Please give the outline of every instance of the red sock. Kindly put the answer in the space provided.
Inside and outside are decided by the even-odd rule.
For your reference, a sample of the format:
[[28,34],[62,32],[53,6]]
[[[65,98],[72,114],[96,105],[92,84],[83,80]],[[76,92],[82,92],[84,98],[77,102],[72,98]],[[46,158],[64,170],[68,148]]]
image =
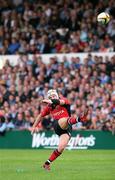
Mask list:
[[53,161],[59,156],[62,154],[56,149],[57,150],[54,150],[50,157],[47,161],[49,163]]
[[68,123],[72,125],[72,124],[76,124],[78,121],[78,119],[73,117],[69,117],[68,119]]

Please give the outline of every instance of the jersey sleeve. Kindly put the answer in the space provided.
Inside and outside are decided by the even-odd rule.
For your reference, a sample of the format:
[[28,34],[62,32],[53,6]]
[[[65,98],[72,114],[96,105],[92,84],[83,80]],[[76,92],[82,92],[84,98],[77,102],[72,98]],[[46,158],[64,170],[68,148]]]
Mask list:
[[44,107],[41,111],[41,116],[43,117],[49,114],[50,114],[50,108],[51,107],[48,106]]

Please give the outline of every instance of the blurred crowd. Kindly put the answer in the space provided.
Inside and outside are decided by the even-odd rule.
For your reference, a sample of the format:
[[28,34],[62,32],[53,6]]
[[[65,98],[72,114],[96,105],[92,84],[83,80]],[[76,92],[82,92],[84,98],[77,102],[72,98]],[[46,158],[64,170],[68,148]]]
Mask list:
[[[115,11],[114,0],[105,0],[107,1],[99,0],[94,1],[88,0],[40,0],[0,0],[0,54],[4,55],[5,54],[32,54],[55,53],[59,53],[82,52],[90,52],[94,51],[103,52],[113,52],[115,49]],[[106,25],[102,25],[98,23],[96,19],[98,14],[104,11],[108,12],[111,16],[111,21]]]
[[[10,129],[25,130],[23,129],[31,130],[32,125],[36,117],[40,111],[43,106],[40,101],[45,97],[47,91],[52,88],[58,90],[60,96],[64,96],[68,98],[71,104],[71,112],[73,117],[80,114],[88,106],[90,110],[88,115],[88,119],[87,123],[79,123],[73,126],[73,130],[83,129],[108,130],[115,134],[115,55],[111,56],[113,57],[105,56],[106,57],[89,54],[83,60],[78,57],[71,57],[70,61],[67,60],[67,56],[64,56],[63,61],[59,61],[56,56],[51,58],[48,64],[44,63],[42,57],[34,55],[32,59],[29,58],[29,56],[25,55],[20,56],[19,64],[15,66],[10,65],[9,61],[6,61],[5,65],[0,71],[0,133],[3,133],[5,129]],[[44,121],[37,127],[37,131],[44,129],[48,130],[53,128],[53,120],[48,116],[42,120]]]

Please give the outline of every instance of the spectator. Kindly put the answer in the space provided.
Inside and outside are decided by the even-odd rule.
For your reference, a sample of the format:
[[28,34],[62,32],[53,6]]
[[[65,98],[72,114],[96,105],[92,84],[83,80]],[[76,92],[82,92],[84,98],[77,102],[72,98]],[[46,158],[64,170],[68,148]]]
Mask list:
[[15,124],[15,128],[19,130],[24,130],[25,128],[25,124],[24,123],[25,121],[22,113],[19,112],[17,116],[16,120],[14,124]]
[[[7,123],[12,123],[16,129],[26,129],[30,130],[33,123],[40,109],[40,100],[44,97],[45,93],[48,89],[53,88],[59,89],[60,93],[60,96],[63,95],[67,96],[71,103],[71,112],[77,114],[84,110],[86,106],[90,106],[90,112],[88,116],[88,121],[86,124],[82,124],[78,127],[72,127],[75,129],[81,128],[86,129],[95,129],[102,130],[106,124],[107,129],[113,132],[114,126],[113,118],[114,116],[114,80],[114,73],[113,69],[108,71],[108,65],[113,68],[114,62],[114,56],[110,58],[106,56],[107,64],[102,57],[98,56],[92,56],[90,53],[86,58],[82,59],[78,57],[76,58],[71,57],[71,61],[68,61],[64,56],[64,61],[59,62],[55,56],[51,59],[48,64],[43,63],[42,57],[33,56],[33,60],[29,60],[28,56],[21,56],[20,58],[21,60],[19,66],[15,72],[15,67],[11,67],[11,66],[7,61],[5,65],[1,72],[0,81],[3,82],[3,80],[9,78],[10,82],[8,86],[6,86],[7,80],[0,84],[0,101],[1,105],[0,108],[5,110],[6,117]],[[38,131],[44,129],[42,128],[48,129],[52,128],[52,120],[50,120],[49,126],[47,125],[45,119],[42,124],[38,127]],[[15,89],[15,84],[18,86]],[[23,63],[23,66],[20,64]]]
[[5,131],[6,131],[7,127],[5,120],[4,114],[0,111],[0,135],[4,135]]

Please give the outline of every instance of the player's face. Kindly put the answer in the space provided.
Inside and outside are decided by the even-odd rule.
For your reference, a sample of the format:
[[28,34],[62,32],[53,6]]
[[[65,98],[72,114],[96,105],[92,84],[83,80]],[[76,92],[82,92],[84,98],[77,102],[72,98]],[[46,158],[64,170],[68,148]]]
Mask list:
[[53,95],[50,95],[49,99],[58,99],[58,98],[56,94],[51,94]]

